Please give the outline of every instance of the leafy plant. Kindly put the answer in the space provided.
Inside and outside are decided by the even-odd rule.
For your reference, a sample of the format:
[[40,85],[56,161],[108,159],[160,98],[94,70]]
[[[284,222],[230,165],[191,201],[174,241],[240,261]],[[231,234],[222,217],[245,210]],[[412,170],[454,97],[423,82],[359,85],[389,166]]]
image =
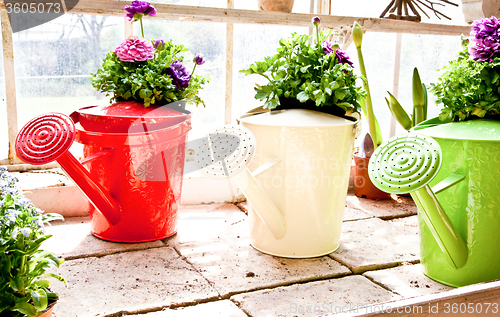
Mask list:
[[474,21],[471,34],[473,37],[470,41],[462,39],[463,50],[459,54],[458,58],[443,68],[444,72],[436,84],[431,84],[431,90],[437,98],[437,103],[444,106],[439,117],[442,121],[461,121],[471,119],[488,117],[497,119],[500,112],[500,38],[499,34],[500,28],[500,20],[493,17]]
[[[304,103],[310,100],[318,107],[338,107],[341,113],[352,112],[357,112],[361,110],[358,99],[364,95],[362,88],[356,85],[356,81],[359,77],[353,74],[352,64],[345,53],[335,44],[331,44],[326,40],[331,33],[318,32],[319,18],[315,17],[312,22],[316,27],[316,34],[310,36],[293,33],[290,39],[280,39],[277,53],[273,56],[265,57],[264,61],[259,61],[250,65],[248,69],[239,71],[246,75],[257,74],[266,78],[269,82],[264,85],[256,85],[255,89],[256,93],[255,98],[259,100],[265,100],[264,108],[274,109],[280,105],[280,98],[292,98]],[[313,36],[315,40],[313,44],[309,41]]]
[[[198,94],[203,85],[209,81],[208,77],[194,75],[195,66],[205,63],[198,54],[193,60],[194,66],[190,74],[182,63],[184,58],[180,54],[189,51],[182,45],[174,45],[171,40],[167,42],[160,40],[146,40],[133,36],[125,40],[113,51],[108,53],[103,61],[102,69],[98,69],[96,73],[91,74],[93,87],[111,97],[111,102],[116,101],[133,100],[143,103],[146,108],[152,104],[161,105],[187,99],[197,105],[201,103],[205,106]],[[155,16],[156,10],[149,2],[135,0],[130,6],[125,6],[126,16],[129,20],[140,21],[142,36],[144,37],[142,19],[143,15]]]
[[40,249],[42,242],[52,237],[44,233],[44,223],[57,219],[63,219],[59,214],[42,214],[40,210],[30,203],[15,186],[17,179],[7,171],[5,167],[0,167],[0,276],[0,315],[8,317],[37,316],[46,309],[49,303],[58,299],[58,295],[49,289],[50,281],[42,277],[51,277],[66,283],[63,277],[55,274],[45,272],[52,267],[57,267],[64,261],[53,254]]
[[371,97],[368,80],[364,63],[364,60],[361,47],[362,47],[363,32],[361,26],[356,22],[354,22],[352,34],[353,40],[355,44],[357,51],[358,59],[360,66],[360,70],[365,79],[363,82],[363,86],[366,91],[366,98],[361,99],[361,104],[363,112],[368,122],[369,126],[369,130],[371,137],[374,141],[374,146],[375,148],[382,143],[382,133],[378,122],[374,114],[372,104]]
[[401,125],[405,129],[408,131],[416,125],[423,121],[427,119],[427,90],[425,85],[421,82],[417,67],[414,69],[412,80],[413,113],[412,117],[409,116],[400,104],[398,100],[389,92],[389,99],[385,98],[387,104],[392,114]]
[[172,76],[165,74],[166,71],[171,65],[175,61],[183,62],[184,58],[179,54],[188,51],[183,45],[174,45],[171,40],[154,48],[154,58],[144,61],[125,62],[120,60],[118,56],[115,52],[109,52],[106,56],[103,62],[102,69],[98,69],[96,73],[92,75],[92,83],[93,87],[102,92],[106,93],[106,96],[112,95],[111,101],[130,100],[135,100],[143,103],[147,107],[152,104],[165,104],[190,98],[196,104],[201,104],[205,105],[198,94],[203,85],[207,83],[209,79],[203,76],[191,75],[189,85],[185,88],[178,88],[174,82]]

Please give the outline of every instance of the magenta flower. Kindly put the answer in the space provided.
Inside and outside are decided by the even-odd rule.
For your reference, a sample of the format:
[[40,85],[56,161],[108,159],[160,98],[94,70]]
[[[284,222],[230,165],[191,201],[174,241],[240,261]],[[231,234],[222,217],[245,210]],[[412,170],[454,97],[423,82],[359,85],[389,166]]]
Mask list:
[[205,63],[206,62],[202,59],[204,58],[199,55],[196,55],[194,59],[193,58],[193,62],[197,65],[201,65]]
[[353,68],[354,68],[352,61],[350,61],[349,57],[346,53],[346,52],[339,48],[338,48],[335,53],[335,55],[337,62],[343,64],[347,64]]
[[128,62],[145,61],[154,58],[154,48],[152,44],[148,41],[135,36],[127,39],[122,42],[114,51],[115,53],[121,61]]
[[[352,61],[350,61],[349,57],[346,53],[346,52],[339,48],[338,47],[335,51],[335,56],[337,63],[343,64],[347,64],[353,68],[354,68]],[[326,41],[322,41],[323,53],[326,54],[330,54],[334,52],[334,50],[331,46],[331,43]]]
[[313,25],[317,26],[321,23],[321,19],[317,16],[315,16],[312,20]]
[[494,17],[486,18],[475,20],[472,25],[471,36],[473,37],[470,42],[472,46],[469,46],[469,52],[473,59],[477,61],[487,61],[491,62],[495,57],[500,57],[500,20]]
[[165,74],[169,75],[172,79],[173,84],[175,85],[177,90],[182,90],[188,87],[190,82],[191,76],[187,71],[183,64],[180,61],[176,60],[172,62],[170,66],[164,70],[164,74]]
[[130,6],[125,6],[125,9],[128,13],[125,14],[125,18],[126,16],[131,22],[132,18],[135,21],[139,20],[144,15],[152,16],[156,15],[156,9],[152,6],[148,2],[136,0],[132,2]]
[[333,49],[331,47],[331,43],[327,41],[324,41],[322,42],[323,52],[326,56],[327,55],[331,53],[333,53]]

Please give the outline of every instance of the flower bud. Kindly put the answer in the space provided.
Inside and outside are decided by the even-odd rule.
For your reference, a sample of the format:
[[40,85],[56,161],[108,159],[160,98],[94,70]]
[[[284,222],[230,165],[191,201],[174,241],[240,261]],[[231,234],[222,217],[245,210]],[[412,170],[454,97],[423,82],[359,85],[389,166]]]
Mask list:
[[165,50],[165,44],[163,40],[161,39],[159,39],[154,41],[153,46],[159,51],[163,50],[164,48]]
[[356,22],[354,22],[352,33],[353,40],[356,46],[356,48],[361,48],[363,36],[363,31],[360,25]]
[[317,26],[321,23],[321,19],[317,16],[315,16],[312,20],[313,25]]
[[196,55],[194,59],[193,58],[193,62],[197,64],[197,65],[201,65],[205,63],[206,62],[202,59],[204,58],[199,55]]

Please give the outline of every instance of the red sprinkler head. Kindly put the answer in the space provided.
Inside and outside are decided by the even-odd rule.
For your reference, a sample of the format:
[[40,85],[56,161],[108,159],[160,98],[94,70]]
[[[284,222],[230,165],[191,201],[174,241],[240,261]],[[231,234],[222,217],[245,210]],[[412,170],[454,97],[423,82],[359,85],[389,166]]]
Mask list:
[[17,135],[15,147],[17,156],[24,162],[35,165],[42,165],[56,160],[69,150],[75,138],[75,126],[72,120],[66,115],[58,113],[49,113],[37,117],[28,122]]

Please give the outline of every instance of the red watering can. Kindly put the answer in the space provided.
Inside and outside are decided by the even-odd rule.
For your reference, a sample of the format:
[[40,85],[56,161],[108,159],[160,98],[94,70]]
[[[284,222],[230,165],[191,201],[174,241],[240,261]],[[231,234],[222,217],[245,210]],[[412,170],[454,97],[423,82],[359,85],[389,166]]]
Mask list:
[[[93,206],[90,211],[92,234],[106,240],[121,242],[139,242],[159,240],[172,235],[177,231],[176,224],[178,205],[180,200],[187,133],[191,129],[190,122],[191,116],[189,112],[175,110],[169,107],[145,107],[141,104],[134,102],[123,102],[104,107],[85,107],[71,114],[71,118],[61,113],[50,113],[34,118],[21,129],[16,140],[16,152],[20,159],[27,163],[37,165],[45,164],[56,160],[87,197]],[[84,159],[80,162],[68,151],[74,140],[84,145]],[[74,123],[80,122],[86,130],[77,129]]]

